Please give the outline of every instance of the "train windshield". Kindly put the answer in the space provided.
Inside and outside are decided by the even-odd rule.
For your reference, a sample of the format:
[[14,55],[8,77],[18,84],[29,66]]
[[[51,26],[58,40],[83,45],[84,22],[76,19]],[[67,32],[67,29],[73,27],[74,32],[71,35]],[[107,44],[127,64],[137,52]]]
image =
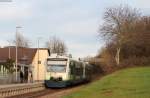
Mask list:
[[66,70],[66,65],[62,65],[59,64],[55,65],[49,65],[47,69],[49,72],[65,72]]

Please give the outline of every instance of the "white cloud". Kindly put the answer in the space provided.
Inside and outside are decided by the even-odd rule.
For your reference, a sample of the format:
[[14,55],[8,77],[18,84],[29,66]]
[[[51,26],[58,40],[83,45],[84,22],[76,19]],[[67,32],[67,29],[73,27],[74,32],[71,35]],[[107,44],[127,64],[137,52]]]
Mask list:
[[3,40],[0,40],[0,47],[4,47],[5,46],[9,44],[5,41]]
[[58,36],[63,36],[67,37],[68,36],[72,37],[73,36],[77,36],[75,37],[80,36],[80,37],[82,36],[86,36],[84,37],[89,36],[96,36],[98,31],[99,27],[100,24],[99,19],[95,18],[91,18],[87,19],[79,20],[76,21],[72,20],[68,22],[64,22],[63,24],[55,24],[53,25],[51,24],[48,29],[50,30],[48,31],[54,33]]
[[133,0],[134,2],[134,4],[132,4],[140,8],[150,8],[150,1],[148,0]]
[[[21,20],[20,23],[26,25],[22,25],[23,29],[25,30],[24,32],[29,35],[35,44],[35,47],[37,43],[35,42],[38,35],[39,36],[43,36],[44,39],[48,37],[51,32],[55,34],[56,32],[58,37],[64,38],[67,43],[68,49],[69,49],[69,53],[72,53],[74,57],[83,57],[88,55],[92,55],[93,56],[97,53],[97,49],[100,47],[99,44],[95,43],[95,41],[91,42],[88,40],[91,40],[97,33],[98,28],[100,21],[99,22],[99,17],[95,12],[96,9],[93,9],[93,5],[89,4],[87,7],[86,0],[84,5],[84,3],[80,4],[80,0],[73,2],[75,1],[67,0],[44,0],[46,1],[40,0],[13,0],[13,2],[9,4],[3,5],[0,4],[0,21],[2,21],[1,25],[3,26],[3,22],[4,24],[6,20],[7,22],[7,27],[9,23],[9,27],[8,27],[11,32],[10,27],[16,25],[15,23],[10,24],[9,22],[19,20]],[[6,38],[6,36],[4,40],[0,40],[0,45],[6,45],[8,41],[4,42]],[[6,30],[1,30],[1,32],[5,31]],[[43,43],[41,42],[40,44],[44,44],[44,41]],[[40,31],[41,35],[39,33]]]
[[98,20],[96,19],[89,19],[85,20],[77,21],[72,21],[63,25],[59,28],[58,28],[60,33],[60,31],[62,31],[66,33],[67,34],[74,34],[79,35],[89,33],[87,34],[91,33],[92,33],[92,34],[97,32],[98,28]]
[[88,43],[80,43],[72,42],[68,42],[67,44],[69,49],[68,53],[72,53],[73,57],[78,57],[76,58],[82,57],[91,56],[95,56],[97,52],[97,48],[98,49],[103,46],[103,43],[100,44],[99,42],[91,43],[92,44]]
[[18,1],[14,2],[16,1],[12,1],[12,2],[4,4],[0,3],[0,20],[3,21],[3,20],[6,21],[15,20],[27,18],[32,14],[32,3],[28,2],[22,2],[22,3]]

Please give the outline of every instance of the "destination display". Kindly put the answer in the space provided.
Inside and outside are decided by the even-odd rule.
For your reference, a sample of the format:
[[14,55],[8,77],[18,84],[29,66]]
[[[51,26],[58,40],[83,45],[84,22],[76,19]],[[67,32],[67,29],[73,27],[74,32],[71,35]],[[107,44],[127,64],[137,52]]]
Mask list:
[[61,65],[59,64],[63,65],[66,65],[67,63],[67,61],[47,61],[47,64],[50,65],[59,65],[57,64]]

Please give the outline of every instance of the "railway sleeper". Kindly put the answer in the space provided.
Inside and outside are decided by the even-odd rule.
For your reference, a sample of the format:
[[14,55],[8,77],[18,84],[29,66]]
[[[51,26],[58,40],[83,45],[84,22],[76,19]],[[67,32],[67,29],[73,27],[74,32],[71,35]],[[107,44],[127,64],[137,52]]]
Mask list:
[[13,96],[27,93],[34,92],[42,90],[46,89],[45,88],[45,87],[43,83],[39,84],[31,85],[26,86],[28,85],[17,86],[16,84],[16,87],[10,87],[4,88],[0,88],[0,98],[6,97],[10,97]]

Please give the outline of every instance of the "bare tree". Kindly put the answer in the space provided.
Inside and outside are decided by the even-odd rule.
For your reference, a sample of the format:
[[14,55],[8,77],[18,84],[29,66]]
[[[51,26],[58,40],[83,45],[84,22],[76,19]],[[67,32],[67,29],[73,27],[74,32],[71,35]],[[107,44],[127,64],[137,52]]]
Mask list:
[[124,34],[129,31],[127,30],[132,30],[132,23],[136,22],[139,19],[140,15],[139,11],[136,9],[135,8],[133,9],[128,6],[121,6],[117,7],[107,8],[104,14],[104,21],[105,21],[103,25],[100,29],[100,35],[101,35],[108,40],[114,41],[117,47],[116,48],[116,55],[115,57],[117,65],[119,65],[120,61],[120,52],[122,43],[125,41]]
[[65,43],[63,43],[65,42],[60,39],[54,36],[52,37],[51,38],[50,36],[49,41],[46,42],[46,47],[49,49],[50,53],[56,53],[60,55],[65,54],[67,52],[67,48]]
[[134,23],[136,24],[132,24],[132,31],[128,32],[129,33],[124,36],[127,40],[123,43],[122,47],[125,53],[121,54],[124,56],[126,57],[124,58],[127,58],[131,56],[141,57],[145,56],[146,57],[150,56],[149,53],[150,55],[150,17],[149,17],[143,16],[145,17],[141,17],[137,22]]
[[[19,34],[18,32],[17,37],[14,41],[13,39],[13,44],[15,44],[16,46],[16,43],[18,47],[30,47],[30,43],[29,40],[20,33]],[[17,38],[17,42],[16,40]]]

